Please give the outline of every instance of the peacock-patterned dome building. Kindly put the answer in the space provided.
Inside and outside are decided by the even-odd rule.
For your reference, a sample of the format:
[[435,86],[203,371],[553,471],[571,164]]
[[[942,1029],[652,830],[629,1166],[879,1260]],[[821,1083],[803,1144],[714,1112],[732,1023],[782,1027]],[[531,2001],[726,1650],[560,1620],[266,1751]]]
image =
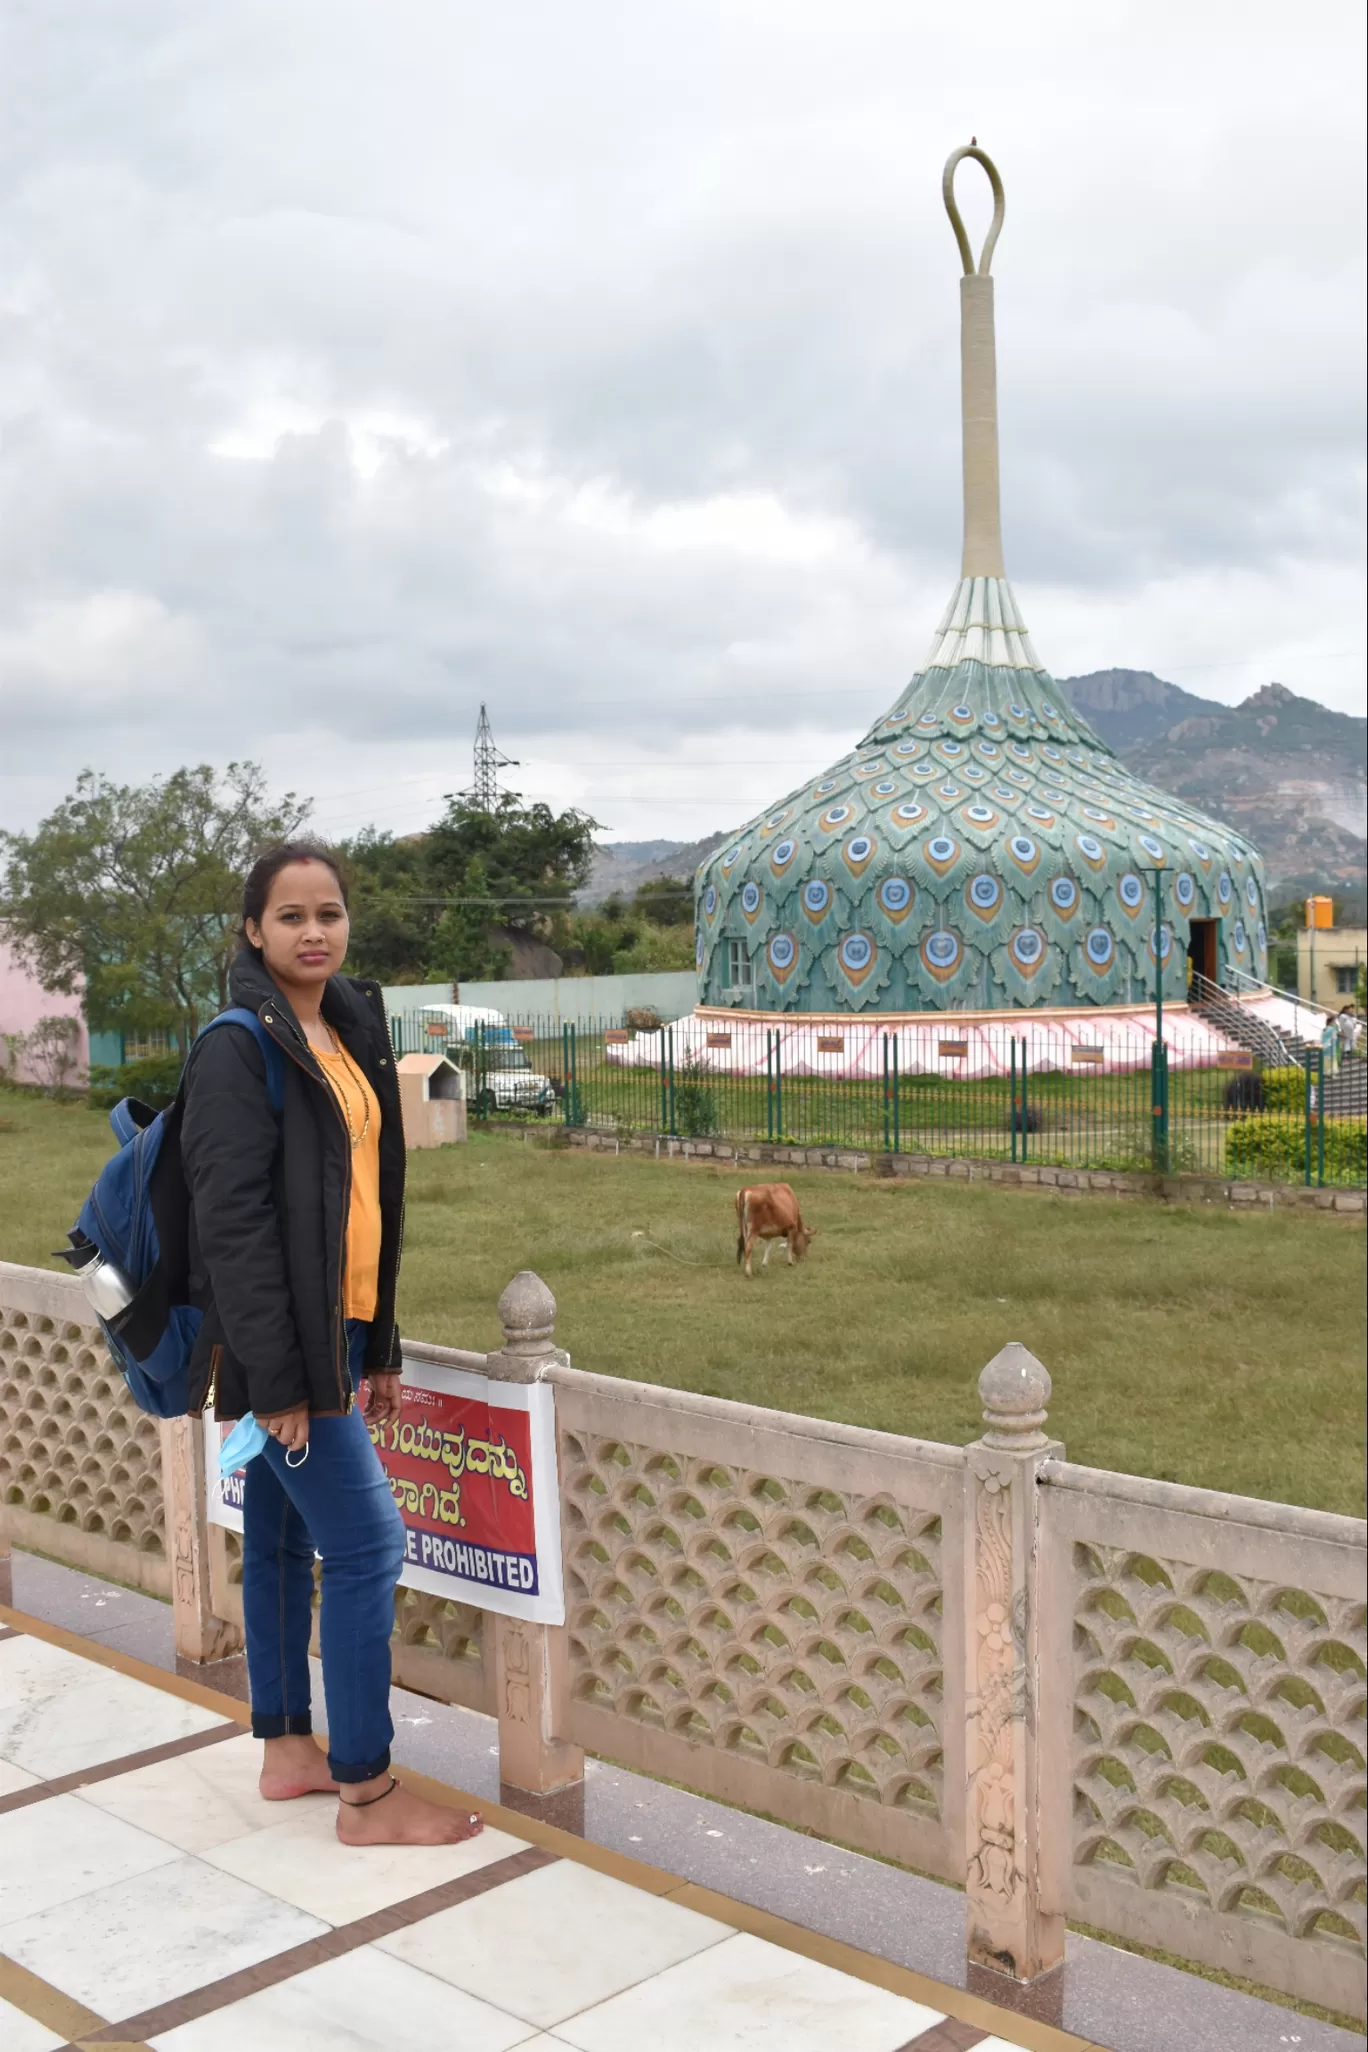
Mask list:
[[[961,317],[964,448],[964,545],[961,578],[922,667],[890,710],[846,757],[742,827],[696,874],[696,944],[700,1003],[776,1012],[883,1013],[1123,1006],[1153,997],[1158,954],[1166,1000],[1186,997],[1189,963],[1216,982],[1235,970],[1263,980],[1267,963],[1265,878],[1261,858],[1248,840],[1135,777],[1071,707],[1036,655],[1003,567],[1000,535],[992,256],[1005,212],[1001,182],[990,159],[973,145],[953,153],[944,172],[944,197],[963,260]],[[953,194],[953,172],[966,155],[982,164],[993,187],[995,215],[976,269]]]

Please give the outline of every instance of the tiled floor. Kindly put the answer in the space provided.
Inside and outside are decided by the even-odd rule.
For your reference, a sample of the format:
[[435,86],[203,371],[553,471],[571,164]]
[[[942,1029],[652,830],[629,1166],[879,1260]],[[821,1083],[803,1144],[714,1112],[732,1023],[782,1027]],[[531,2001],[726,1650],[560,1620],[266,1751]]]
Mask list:
[[104,1647],[53,1643],[37,1628],[0,1635],[0,2052],[120,2045],[193,2052],[511,2052],[514,2047],[610,2052],[888,2052],[1080,2045],[1083,2041],[1018,2023],[998,2038],[887,1986],[888,1972],[863,1978],[672,1898],[687,1885],[603,1852],[568,1857],[493,1825],[466,1845],[421,1850],[345,1849],[335,1840],[333,1798],[267,1805],[255,1790],[259,1748],[221,1708],[190,1699],[173,1676],[116,1672]]

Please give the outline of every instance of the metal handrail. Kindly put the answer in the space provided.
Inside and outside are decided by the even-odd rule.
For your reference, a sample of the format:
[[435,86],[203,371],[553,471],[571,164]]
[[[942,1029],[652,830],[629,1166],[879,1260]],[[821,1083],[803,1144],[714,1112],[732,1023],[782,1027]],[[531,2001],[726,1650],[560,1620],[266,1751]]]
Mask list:
[[1257,978],[1233,965],[1228,965],[1227,973],[1263,993],[1284,998],[1299,1009],[1303,1008],[1314,1013],[1323,1020],[1330,1016],[1325,1010],[1299,994]]
[[[1239,994],[1216,983],[1201,972],[1195,972],[1192,981],[1192,989],[1197,994],[1198,1002],[1239,1007]],[[1300,1062],[1282,1034],[1272,1022],[1261,1018],[1251,1018],[1249,1024],[1261,1034],[1268,1034],[1277,1047],[1286,1066],[1300,1066]],[[1256,979],[1247,979],[1258,987],[1272,992],[1273,986],[1259,986]],[[1244,974],[1238,971],[1230,971],[1235,974]]]

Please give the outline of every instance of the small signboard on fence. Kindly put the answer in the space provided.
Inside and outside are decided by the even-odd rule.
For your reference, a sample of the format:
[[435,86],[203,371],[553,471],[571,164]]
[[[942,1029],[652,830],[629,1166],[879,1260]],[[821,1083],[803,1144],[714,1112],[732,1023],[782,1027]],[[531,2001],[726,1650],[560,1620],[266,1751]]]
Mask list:
[[624,1029],[609,1029],[604,1032],[603,1038],[605,1045],[628,1045],[633,1037],[630,1032]]
[[[473,1372],[406,1358],[400,1417],[370,1431],[405,1526],[407,1554],[399,1579],[404,1586],[534,1622],[564,1623],[553,1390],[549,1384],[514,1385]],[[231,1427],[205,1412],[208,1521],[242,1532],[246,1470],[219,1480],[218,1451]]]
[[969,1044],[967,1040],[940,1040],[938,1048],[939,1059],[960,1059],[967,1058],[969,1051]]
[[835,1053],[839,1054],[845,1052],[845,1036],[819,1035],[816,1044],[818,1053]]
[[535,1040],[536,1034],[534,1027],[513,1025],[511,1029],[512,1036],[515,1041],[522,1043],[529,1043]]
[[1251,1052],[1244,1050],[1224,1050],[1218,1053],[1216,1065],[1219,1069],[1245,1071],[1253,1070],[1254,1057]]
[[424,1022],[424,1033],[428,1037],[446,1041],[449,1035],[450,1029],[448,1022],[429,1020]]
[[708,1032],[706,1039],[706,1045],[710,1048],[730,1048],[732,1044],[732,1032]]
[[1105,1048],[1099,1046],[1075,1045],[1071,1049],[1071,1060],[1074,1064],[1091,1065],[1101,1065],[1105,1059]]

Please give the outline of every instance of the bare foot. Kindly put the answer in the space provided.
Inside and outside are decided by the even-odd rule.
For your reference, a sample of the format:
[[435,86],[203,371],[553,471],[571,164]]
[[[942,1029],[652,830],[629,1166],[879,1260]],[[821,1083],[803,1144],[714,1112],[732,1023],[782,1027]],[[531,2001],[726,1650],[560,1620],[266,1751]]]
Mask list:
[[384,1793],[391,1778],[387,1773],[370,1783],[349,1785],[339,1804],[336,1835],[343,1844],[354,1846],[389,1845],[451,1845],[476,1836],[483,1828],[483,1819],[467,1810],[447,1808],[421,1799],[396,1782],[390,1793]]
[[337,1786],[330,1773],[326,1757],[310,1735],[294,1735],[264,1741],[264,1759],[259,1784],[259,1793],[267,1801],[283,1801],[314,1793],[335,1793]]

